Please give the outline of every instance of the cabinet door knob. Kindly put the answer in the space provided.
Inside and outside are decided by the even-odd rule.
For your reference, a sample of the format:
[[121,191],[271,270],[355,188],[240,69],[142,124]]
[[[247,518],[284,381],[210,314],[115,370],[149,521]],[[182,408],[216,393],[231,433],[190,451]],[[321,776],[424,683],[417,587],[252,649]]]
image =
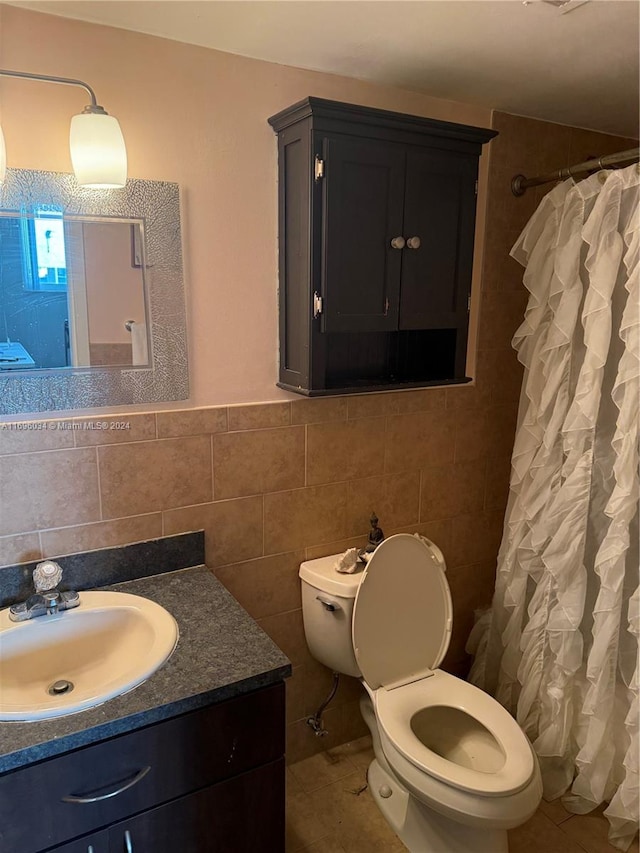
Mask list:
[[398,236],[391,239],[391,247],[395,249],[403,249],[406,243],[405,238],[401,236]]
[[420,236],[413,236],[407,239],[407,247],[410,249],[419,249],[421,244]]

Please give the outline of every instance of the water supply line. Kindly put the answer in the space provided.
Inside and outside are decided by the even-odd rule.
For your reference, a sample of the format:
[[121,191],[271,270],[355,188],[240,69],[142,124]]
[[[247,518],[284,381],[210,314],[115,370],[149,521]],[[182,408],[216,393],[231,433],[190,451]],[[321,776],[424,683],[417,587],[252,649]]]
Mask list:
[[333,674],[333,683],[329,694],[322,704],[319,707],[314,716],[308,718],[306,722],[312,729],[316,737],[323,737],[328,734],[328,730],[324,729],[322,725],[322,714],[326,708],[333,699],[337,691],[339,683],[339,673],[335,672]]

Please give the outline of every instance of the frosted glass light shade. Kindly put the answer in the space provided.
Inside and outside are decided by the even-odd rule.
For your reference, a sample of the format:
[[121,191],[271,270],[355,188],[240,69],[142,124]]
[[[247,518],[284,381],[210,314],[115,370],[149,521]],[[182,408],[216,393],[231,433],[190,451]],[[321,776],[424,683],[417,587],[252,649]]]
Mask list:
[[5,142],[1,126],[0,127],[0,183],[5,180],[6,172],[6,149]]
[[88,112],[73,116],[70,131],[70,149],[73,168],[79,185],[94,188],[116,188],[125,186],[127,177],[127,157],[124,139],[117,119],[105,113],[92,113]]

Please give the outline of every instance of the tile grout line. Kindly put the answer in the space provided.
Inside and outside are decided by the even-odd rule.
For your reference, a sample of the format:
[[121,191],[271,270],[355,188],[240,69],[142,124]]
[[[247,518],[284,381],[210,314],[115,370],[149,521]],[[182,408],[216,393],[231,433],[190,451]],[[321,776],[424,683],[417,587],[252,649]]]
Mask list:
[[214,434],[211,434],[209,443],[210,447],[210,463],[211,485],[211,503],[215,502],[215,492],[214,461]]
[[40,530],[37,531],[39,552],[40,558],[44,558],[42,538]]
[[[14,536],[28,535],[33,533],[48,532],[54,532],[87,527],[103,523],[108,523],[121,521],[125,521],[136,518],[142,518],[150,516],[161,515],[163,510],[153,510],[146,512],[141,512],[130,515],[126,515],[105,519],[99,519],[90,521],[36,529],[36,530],[21,532],[17,534],[7,534],[7,537]],[[185,531],[189,533],[194,531]],[[5,537],[0,537],[0,540]]]
[[[38,449],[33,449],[8,453],[0,454],[0,458],[31,455],[36,454],[48,454],[73,451],[74,450],[90,450],[94,448],[107,447],[137,445],[144,443],[160,441],[183,440],[181,439],[196,437],[195,435],[190,435],[186,436],[178,436],[166,438],[158,438],[149,436],[139,439],[135,439],[128,441],[97,442],[93,444],[76,444],[62,447]],[[206,435],[204,433],[196,435]]]
[[102,492],[100,470],[100,460],[98,450],[98,446],[94,447],[95,453],[95,457],[97,476],[98,498],[99,512],[100,520],[103,521],[105,520],[103,516],[103,509]]
[[382,469],[383,475],[387,475],[387,468],[388,434],[389,420],[388,415],[386,412],[384,415],[384,422],[383,445],[383,462]]
[[304,487],[308,487],[308,424],[304,424]]

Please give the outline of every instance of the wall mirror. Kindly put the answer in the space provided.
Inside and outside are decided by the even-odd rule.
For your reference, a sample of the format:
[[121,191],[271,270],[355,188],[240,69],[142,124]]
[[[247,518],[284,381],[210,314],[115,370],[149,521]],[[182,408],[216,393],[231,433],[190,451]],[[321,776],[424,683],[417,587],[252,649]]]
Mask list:
[[124,189],[100,190],[80,188],[71,174],[9,169],[0,191],[0,415],[186,399],[189,393],[178,185],[164,182],[129,180]]

